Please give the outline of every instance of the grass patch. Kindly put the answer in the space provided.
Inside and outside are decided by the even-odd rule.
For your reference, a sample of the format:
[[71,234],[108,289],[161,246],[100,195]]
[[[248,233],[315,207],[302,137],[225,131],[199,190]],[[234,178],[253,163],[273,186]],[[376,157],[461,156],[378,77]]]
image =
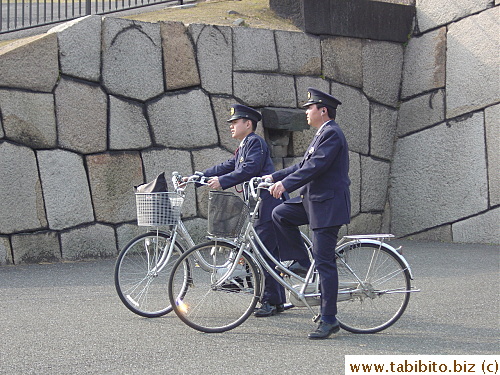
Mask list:
[[[162,10],[134,15],[121,17],[124,18],[153,23],[161,21],[182,21],[185,25],[194,23],[231,26],[235,20],[241,18],[245,20],[245,26],[256,28],[261,28],[294,31],[300,31],[300,29],[293,25],[291,21],[277,17],[269,8],[269,0],[217,0],[201,1],[196,1],[196,6],[187,8],[166,8]],[[229,11],[237,12],[237,14],[228,14]]]

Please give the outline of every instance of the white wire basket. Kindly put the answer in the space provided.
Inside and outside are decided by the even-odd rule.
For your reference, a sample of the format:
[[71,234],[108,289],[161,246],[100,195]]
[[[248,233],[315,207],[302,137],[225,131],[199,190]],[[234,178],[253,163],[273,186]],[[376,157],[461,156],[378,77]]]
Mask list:
[[136,198],[137,216],[138,226],[158,226],[175,225],[180,219],[182,205],[184,198],[173,192],[161,192],[157,193],[135,193]]

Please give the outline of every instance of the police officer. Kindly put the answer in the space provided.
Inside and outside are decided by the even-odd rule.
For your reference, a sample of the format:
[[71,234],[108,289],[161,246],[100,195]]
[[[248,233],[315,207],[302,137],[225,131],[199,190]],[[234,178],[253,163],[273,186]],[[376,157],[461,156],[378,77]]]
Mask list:
[[301,162],[267,176],[276,182],[270,189],[272,195],[277,199],[285,192],[292,192],[299,189],[300,196],[284,202],[274,209],[272,217],[282,257],[287,257],[287,252],[295,253],[297,261],[292,267],[297,271],[307,266],[306,252],[297,227],[308,223],[313,233],[313,255],[320,279],[321,291],[321,319],[316,330],[307,335],[309,339],[324,339],[339,331],[339,324],[336,318],[337,310],[338,275],[335,257],[335,248],[339,230],[342,225],[350,222],[350,197],[348,172],[349,168],[348,145],[341,129],[335,121],[337,106],[342,103],[332,96],[313,88],[308,88],[308,100],[305,104],[308,124],[318,129]]
[[[227,120],[230,124],[232,137],[241,141],[234,157],[220,164],[207,169],[203,171],[204,175],[213,177],[207,182],[212,189],[226,189],[249,180],[253,177],[260,176],[274,172],[274,166],[270,157],[270,152],[264,139],[255,134],[257,124],[261,119],[261,114],[252,108],[238,104],[234,104],[231,109],[231,117]],[[264,244],[274,257],[279,258],[276,238],[271,221],[272,211],[281,201],[272,197],[266,190],[260,194],[263,200],[258,217],[254,225],[257,233]],[[284,311],[285,294],[282,286],[264,270],[265,276],[264,292],[261,299],[261,306],[253,313],[257,317],[266,317]],[[269,259],[269,264],[274,265]]]

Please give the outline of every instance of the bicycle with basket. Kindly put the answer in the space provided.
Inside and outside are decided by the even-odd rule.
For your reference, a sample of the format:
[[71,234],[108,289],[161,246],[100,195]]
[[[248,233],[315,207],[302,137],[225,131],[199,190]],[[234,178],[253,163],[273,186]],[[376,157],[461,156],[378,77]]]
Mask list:
[[[290,303],[296,307],[305,307],[312,313],[314,321],[318,321],[321,294],[318,274],[313,261],[305,277],[295,274],[269,252],[252,226],[262,200],[257,192],[272,185],[254,177],[250,183],[251,194],[257,202],[251,215],[239,197],[221,192],[211,192],[209,202],[209,232],[214,236],[212,240],[195,246],[183,253],[171,269],[168,287],[169,300],[174,311],[184,323],[197,330],[209,333],[228,331],[242,324],[252,313],[261,295],[264,269],[286,289]],[[337,317],[343,329],[356,333],[374,333],[386,329],[399,319],[407,307],[411,293],[417,291],[411,286],[412,274],[409,264],[398,250],[385,242],[395,236],[388,234],[371,234],[355,236],[345,236],[337,243],[336,256],[339,274],[338,313]],[[210,267],[199,267],[196,256],[201,253]],[[271,267],[264,259],[264,254],[275,264]]]
[[[121,301],[130,311],[141,316],[150,318],[163,316],[173,310],[168,300],[167,287],[168,281],[173,264],[186,250],[196,245],[193,239],[181,218],[182,206],[186,198],[186,189],[190,184],[207,185],[208,178],[199,172],[185,179],[177,172],[172,172],[173,191],[165,192],[136,192],[137,224],[142,227],[150,227],[148,231],[135,237],[120,251],[115,266],[114,278],[116,291]],[[244,196],[245,202],[235,196],[243,204],[226,207],[225,212],[236,217],[244,217],[248,214],[249,194]],[[210,269],[211,265],[205,261],[202,253],[197,252],[194,256],[198,267]],[[303,238],[309,249],[311,248],[311,241],[303,233]],[[239,233],[225,233],[230,242],[232,237],[237,237]],[[218,228],[212,228],[213,235],[219,234]],[[225,225],[226,221],[222,220],[218,224]],[[223,195],[231,193],[219,192]]]

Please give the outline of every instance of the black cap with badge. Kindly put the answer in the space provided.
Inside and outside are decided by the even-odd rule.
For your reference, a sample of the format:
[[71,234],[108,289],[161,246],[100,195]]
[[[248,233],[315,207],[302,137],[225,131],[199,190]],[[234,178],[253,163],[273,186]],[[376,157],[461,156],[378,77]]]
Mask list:
[[307,107],[313,104],[320,104],[333,109],[336,109],[338,105],[342,104],[341,102],[332,96],[316,89],[312,88],[308,88],[308,101],[302,107]]
[[239,104],[234,104],[231,108],[231,113],[230,111],[231,117],[226,121],[229,122],[242,118],[244,118],[255,121],[256,123],[261,120],[262,117],[260,113],[252,108]]

